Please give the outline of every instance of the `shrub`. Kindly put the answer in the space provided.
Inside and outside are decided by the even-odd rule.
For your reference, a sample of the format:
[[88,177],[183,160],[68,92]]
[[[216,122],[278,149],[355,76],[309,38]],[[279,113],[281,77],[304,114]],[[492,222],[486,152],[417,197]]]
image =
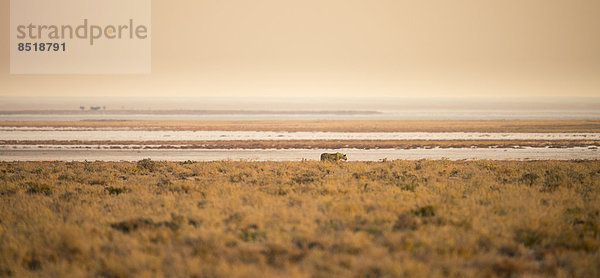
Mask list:
[[553,168],[555,169],[547,170],[546,171],[544,176],[545,178],[542,191],[552,192],[553,191],[557,189],[561,184],[565,185],[565,180],[564,176],[559,169]]
[[105,188],[105,190],[111,195],[118,195],[120,194],[129,192],[128,189],[121,187],[114,187],[110,186]]
[[184,222],[185,218],[183,216],[172,214],[171,216],[172,220],[168,220],[156,222],[151,219],[147,218],[136,218],[119,222],[113,223],[112,222],[111,227],[122,232],[127,233],[133,232],[139,229],[149,229],[151,230],[163,227],[169,228],[170,230],[175,231],[179,230]]
[[107,185],[108,181],[102,178],[95,178],[88,181],[89,186],[90,185]]
[[305,184],[312,183],[315,181],[316,175],[312,173],[306,172],[301,174],[300,174],[292,178],[292,181],[298,184]]
[[252,242],[261,241],[266,239],[266,234],[263,230],[257,229],[259,228],[255,225],[250,225],[241,230],[239,237],[240,239],[246,242]]
[[412,213],[417,216],[422,217],[430,217],[435,216],[435,210],[433,206],[431,205],[425,205],[427,206],[423,206],[417,207],[418,208],[412,210]]
[[51,193],[51,188],[47,185],[30,182],[29,184],[28,182],[28,188],[26,192],[30,194],[39,194],[50,195]]
[[544,239],[547,235],[544,231],[538,229],[534,229],[526,227],[527,228],[521,228],[516,230],[515,235],[517,241],[523,243],[525,246],[530,247],[535,246],[541,244]]
[[149,158],[145,158],[147,159],[143,159],[137,162],[137,165],[138,169],[143,170],[147,170],[151,172],[153,172],[157,169],[157,165],[155,161],[153,161]]
[[535,173],[526,173],[522,175],[522,177],[518,180],[523,183],[524,183],[529,186],[532,186],[539,178],[539,176]]

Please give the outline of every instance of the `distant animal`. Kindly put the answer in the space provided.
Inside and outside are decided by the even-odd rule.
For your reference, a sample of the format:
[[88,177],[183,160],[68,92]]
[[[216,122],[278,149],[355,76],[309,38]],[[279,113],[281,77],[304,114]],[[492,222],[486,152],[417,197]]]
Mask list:
[[347,156],[346,154],[338,153],[322,153],[320,159],[322,161],[338,161],[342,160],[347,161]]

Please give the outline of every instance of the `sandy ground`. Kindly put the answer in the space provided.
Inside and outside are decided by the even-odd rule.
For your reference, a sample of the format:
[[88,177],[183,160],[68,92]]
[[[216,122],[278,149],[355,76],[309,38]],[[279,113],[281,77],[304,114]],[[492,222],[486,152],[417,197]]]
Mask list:
[[[321,131],[334,132],[492,132],[517,133],[600,133],[600,120],[550,120],[486,121],[364,121],[360,120],[344,121],[337,120],[247,121],[110,121],[0,121],[0,127],[63,128],[76,128],[105,129],[147,131],[239,131],[317,132]],[[21,138],[14,140],[0,140],[0,145],[6,146],[23,145],[95,145],[115,146],[140,145],[161,149],[329,149],[355,148],[360,149],[406,149],[439,147],[444,148],[483,148],[496,147],[500,148],[529,147],[545,147],[556,148],[600,146],[600,141],[593,139],[545,140],[503,139],[499,140],[485,139],[445,140],[367,140],[345,139],[259,140],[159,140],[139,139],[135,140],[121,139],[108,140],[104,139],[62,139],[40,136],[40,140],[25,140]]]
[[91,141],[71,140],[67,141],[47,140],[9,140],[0,142],[0,146],[31,145],[62,145],[66,146],[81,145],[126,146],[137,145],[150,146],[161,149],[308,149],[315,148],[330,149],[353,148],[360,149],[383,148],[410,149],[428,147],[453,148],[468,148],[472,147],[483,148],[493,147],[504,148],[510,148],[523,146],[532,147],[547,147],[554,148],[600,146],[600,141],[596,140],[239,140],[217,141],[187,141],[183,140],[165,141]]
[[240,160],[259,161],[290,161],[319,160],[322,152],[340,152],[346,154],[349,161],[417,160],[425,159],[436,160],[504,160],[518,161],[533,160],[600,160],[600,151],[596,148],[585,147],[565,148],[532,148],[528,147],[510,148],[431,148],[409,149],[261,149],[150,149],[145,147],[137,149],[117,148],[102,146],[74,146],[74,148],[39,148],[33,145],[32,148],[10,149],[0,149],[0,161],[136,161],[148,158],[159,161],[222,161],[229,160],[236,161]]
[[113,127],[158,130],[211,130],[234,131],[318,131],[341,132],[600,132],[600,120],[527,120],[455,121],[416,121],[394,120],[293,120],[279,121],[275,120],[269,121],[140,121],[118,120],[103,120],[101,121],[0,121],[0,127],[85,127],[100,128]]

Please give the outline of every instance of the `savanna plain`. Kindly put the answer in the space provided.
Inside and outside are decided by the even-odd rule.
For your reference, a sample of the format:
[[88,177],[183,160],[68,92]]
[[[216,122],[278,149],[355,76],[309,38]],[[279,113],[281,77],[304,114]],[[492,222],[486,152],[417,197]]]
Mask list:
[[320,162],[316,161],[276,162],[227,161],[205,162],[168,162],[145,159],[135,162],[0,162],[0,276],[87,276],[110,277],[153,276],[180,277],[469,277],[600,277],[600,161],[457,161],[439,160],[364,162]]

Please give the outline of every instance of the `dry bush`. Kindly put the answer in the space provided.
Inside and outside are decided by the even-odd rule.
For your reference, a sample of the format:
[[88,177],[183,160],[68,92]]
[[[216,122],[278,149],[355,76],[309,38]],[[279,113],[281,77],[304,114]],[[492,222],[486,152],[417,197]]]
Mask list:
[[557,276],[600,277],[600,163],[593,161],[410,161],[323,163],[314,161],[292,162],[246,162],[242,161],[192,162],[170,162],[143,160],[139,162],[30,162],[0,163],[0,276],[93,276],[116,277],[149,276],[236,277],[241,276],[332,277],[512,276]]

